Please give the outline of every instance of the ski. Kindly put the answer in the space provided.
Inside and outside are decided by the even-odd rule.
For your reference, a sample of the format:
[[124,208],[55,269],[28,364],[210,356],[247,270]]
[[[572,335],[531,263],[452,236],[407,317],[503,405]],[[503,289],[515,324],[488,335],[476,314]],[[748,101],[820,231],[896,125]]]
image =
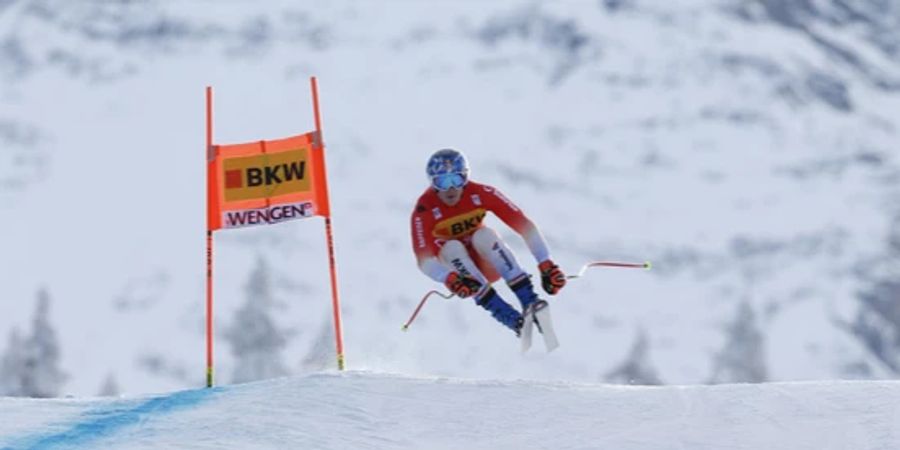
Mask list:
[[549,353],[559,347],[559,342],[554,329],[549,307],[546,306],[536,309],[533,314],[533,322],[537,327],[543,338],[546,350]]
[[533,331],[536,326],[543,338],[545,346],[547,352],[551,352],[557,348],[559,344],[553,325],[547,301],[539,300],[526,309],[523,315],[523,324],[521,330],[521,344],[522,352],[526,352],[531,348],[533,337]]
[[523,323],[520,330],[521,350],[523,353],[528,351],[532,344],[532,339],[534,324],[534,318],[533,309],[530,308],[525,310],[523,317]]

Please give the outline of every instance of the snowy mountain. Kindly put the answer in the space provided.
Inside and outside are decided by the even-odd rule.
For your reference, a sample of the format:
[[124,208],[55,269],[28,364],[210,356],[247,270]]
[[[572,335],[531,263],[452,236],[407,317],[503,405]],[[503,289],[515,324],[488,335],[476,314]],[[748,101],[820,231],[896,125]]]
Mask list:
[[[234,1],[114,1],[0,0],[0,286],[0,352],[14,333],[26,335],[40,290],[50,296],[49,319],[59,336],[65,394],[92,395],[111,383],[127,394],[200,387],[204,376],[204,86],[215,87],[215,142],[230,143],[298,134],[313,129],[307,77],[319,77],[349,367],[427,376],[584,382],[602,381],[674,384],[897,377],[900,359],[898,162],[896,141],[900,132],[900,4],[886,1],[667,1],[328,2],[324,4]],[[652,260],[652,272],[594,268],[551,301],[562,347],[554,353],[519,355],[514,338],[468,301],[430,300],[407,334],[399,330],[423,294],[435,286],[415,266],[409,241],[409,213],[425,185],[423,166],[430,152],[449,145],[468,153],[475,180],[498,186],[542,228],[557,262],[569,273],[596,259]],[[324,233],[320,218],[268,227],[216,233],[217,380],[224,385],[239,377],[226,335],[239,336],[236,313],[248,300],[251,275],[261,260],[270,268],[272,325],[286,336],[279,364],[295,375],[333,365]],[[535,267],[521,239],[490,219],[528,267]]]
[[369,448],[386,449],[431,448],[515,449],[519,448],[576,449],[613,448],[627,450],[701,448],[818,450],[823,449],[861,450],[895,448],[900,439],[898,408],[900,385],[891,381],[776,383],[718,386],[668,387],[640,387],[550,382],[420,378],[360,372],[323,374],[129,399],[34,400],[28,399],[1,399],[0,406],[11,420],[0,422],[0,448],[108,448],[112,449],[175,448],[193,449],[210,448],[311,448],[324,449]]

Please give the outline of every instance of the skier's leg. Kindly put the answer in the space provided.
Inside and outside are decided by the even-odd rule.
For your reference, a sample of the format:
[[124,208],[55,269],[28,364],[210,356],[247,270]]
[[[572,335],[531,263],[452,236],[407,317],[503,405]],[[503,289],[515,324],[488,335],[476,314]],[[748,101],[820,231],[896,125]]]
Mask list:
[[472,259],[468,251],[463,243],[457,240],[449,240],[444,243],[440,250],[439,259],[454,270],[464,275],[472,276],[482,283],[486,288],[489,284],[486,277],[479,269],[477,265]]
[[493,264],[484,258],[474,249],[470,243],[467,247],[470,256],[475,263],[477,267],[486,278],[492,285],[502,278],[495,268],[494,270]]
[[474,233],[472,239],[473,247],[480,256],[490,262],[507,283],[513,282],[526,275],[525,271],[521,267],[513,253],[493,229],[483,226]]
[[474,262],[464,244],[457,240],[450,240],[445,243],[441,249],[439,257],[442,261],[460,273],[472,276],[483,283],[483,287],[474,297],[477,304],[490,312],[495,319],[511,329],[518,334],[522,315],[501,298],[491,286],[490,283]]
[[473,245],[480,256],[488,260],[504,279],[521,302],[523,310],[538,299],[529,275],[522,269],[514,255],[506,244],[493,229],[485,226],[475,232],[472,239]]

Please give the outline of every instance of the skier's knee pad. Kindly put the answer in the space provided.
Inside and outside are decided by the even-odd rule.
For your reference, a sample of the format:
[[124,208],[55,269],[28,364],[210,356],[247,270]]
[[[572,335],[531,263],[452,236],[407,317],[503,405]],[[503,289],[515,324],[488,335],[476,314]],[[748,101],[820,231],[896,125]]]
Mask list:
[[454,267],[454,269],[462,273],[470,274],[466,267],[472,265],[470,256],[464,244],[457,240],[450,240],[445,242],[440,251],[440,259],[446,263]]
[[447,240],[443,245],[440,251],[440,255],[447,260],[459,257],[463,255],[468,255],[467,249],[463,243],[457,240]]
[[492,248],[494,244],[500,241],[499,235],[492,229],[486,226],[483,226],[473,233],[472,240],[473,245],[479,253],[485,254]]

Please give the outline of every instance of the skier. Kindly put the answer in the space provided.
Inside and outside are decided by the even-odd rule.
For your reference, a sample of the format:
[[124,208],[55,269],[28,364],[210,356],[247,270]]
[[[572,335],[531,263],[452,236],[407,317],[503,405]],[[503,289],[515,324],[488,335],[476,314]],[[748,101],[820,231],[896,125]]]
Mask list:
[[[429,158],[426,171],[431,184],[418,200],[411,218],[412,241],[419,268],[429,277],[443,284],[460,298],[474,297],[476,303],[491,313],[494,318],[512,330],[519,336],[522,331],[523,315],[531,314],[547,306],[547,301],[538,298],[529,274],[524,271],[509,248],[496,232],[482,223],[487,212],[492,212],[522,237],[538,263],[543,288],[549,295],[555,295],[566,283],[566,276],[550,258],[547,244],[537,227],[525,216],[521,210],[495,188],[469,180],[469,168],[467,160],[461,152],[451,149],[441,149]],[[491,285],[502,277],[521,303],[521,313],[501,298]]]

